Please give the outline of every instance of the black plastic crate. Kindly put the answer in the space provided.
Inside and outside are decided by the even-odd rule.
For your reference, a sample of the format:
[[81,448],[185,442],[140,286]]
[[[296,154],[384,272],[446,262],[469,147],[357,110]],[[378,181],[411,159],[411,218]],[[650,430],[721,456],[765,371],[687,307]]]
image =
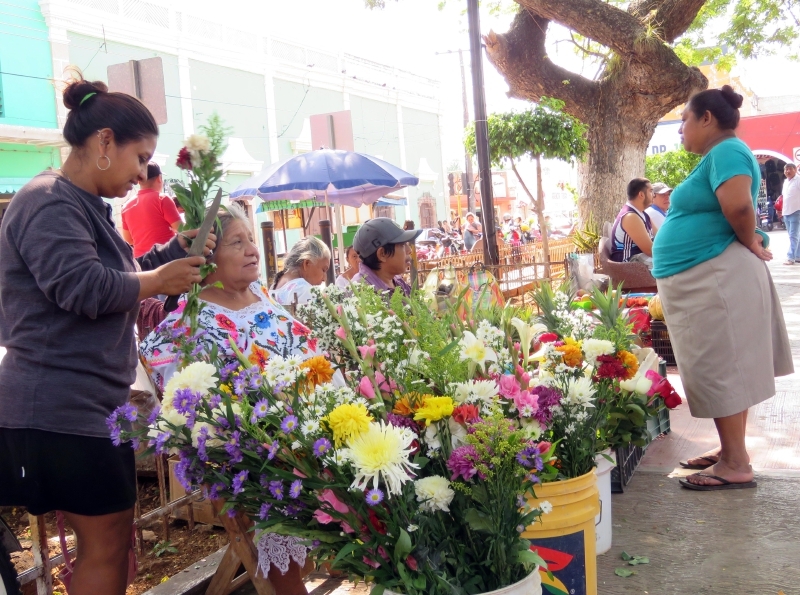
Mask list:
[[654,441],[658,436],[671,432],[669,409],[664,408],[655,416],[647,418],[648,443]]
[[616,451],[617,466],[611,470],[611,489],[612,493],[621,493],[629,483],[644,453],[644,449],[638,446],[630,445],[626,447],[617,447]]
[[671,366],[675,366],[676,363],[667,327],[663,321],[651,320],[651,333],[652,347],[657,354]]

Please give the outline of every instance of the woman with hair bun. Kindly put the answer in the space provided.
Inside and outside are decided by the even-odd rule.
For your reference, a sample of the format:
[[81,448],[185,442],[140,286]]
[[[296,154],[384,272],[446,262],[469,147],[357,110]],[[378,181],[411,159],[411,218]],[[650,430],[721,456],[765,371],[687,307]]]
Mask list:
[[[0,366],[0,505],[24,506],[35,516],[54,510],[62,511],[77,536],[78,553],[69,595],[120,595],[125,593],[136,490],[134,453],[130,443],[114,445],[105,419],[118,407],[128,402],[137,363],[134,329],[140,300],[160,294],[180,295],[199,280],[204,257],[186,258],[187,242],[181,235],[134,260],[132,249],[119,234],[111,218],[111,209],[100,197],[124,197],[134,185],[146,178],[146,166],[154,154],[159,129],[149,110],[138,100],[125,94],[108,92],[105,84],[77,79],[67,86],[62,96],[69,111],[63,133],[72,150],[60,170],[43,172],[23,187],[11,200],[0,229],[0,343],[8,350]],[[207,254],[216,246],[213,234],[206,242]],[[183,234],[195,238],[195,230]]]
[[793,373],[791,352],[779,299],[765,262],[773,258],[766,246],[769,238],[756,231],[755,206],[760,183],[760,169],[751,151],[735,134],[743,97],[728,86],[709,90],[693,95],[683,112],[680,133],[686,150],[703,156],[699,164],[672,193],[669,215],[654,239],[652,275],[656,278],[671,342],[692,416],[714,419],[721,446],[680,464],[686,468],[704,470],[679,481],[684,488],[705,491],[756,487],[745,440],[748,408],[775,395],[775,377]]

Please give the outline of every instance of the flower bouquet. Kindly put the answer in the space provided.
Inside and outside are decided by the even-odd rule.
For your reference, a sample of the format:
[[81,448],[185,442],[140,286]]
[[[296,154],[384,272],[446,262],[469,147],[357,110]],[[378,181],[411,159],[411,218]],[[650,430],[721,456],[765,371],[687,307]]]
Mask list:
[[[374,582],[376,595],[386,589],[405,594],[483,593],[513,584],[531,574],[542,561],[520,534],[550,509],[547,501],[529,505],[535,484],[557,473],[551,464],[554,446],[537,438],[543,429],[532,406],[514,398],[514,364],[519,355],[505,327],[512,322],[462,322],[452,315],[434,316],[419,293],[406,300],[398,294],[388,303],[363,286],[348,297],[317,296],[314,336],[337,338],[329,356],[304,360],[274,356],[255,365],[244,358],[225,366],[212,354],[201,360],[187,345],[182,348],[187,365],[167,383],[161,410],[153,413],[142,431],[122,431],[122,425],[136,417],[134,409],[120,408],[109,420],[115,439],[146,440],[153,451],[178,453],[177,477],[184,486],[205,485],[210,497],[225,499],[224,513],[242,511],[255,520],[260,540],[293,539],[318,560],[359,579]],[[265,575],[273,562],[261,547],[260,566]]]

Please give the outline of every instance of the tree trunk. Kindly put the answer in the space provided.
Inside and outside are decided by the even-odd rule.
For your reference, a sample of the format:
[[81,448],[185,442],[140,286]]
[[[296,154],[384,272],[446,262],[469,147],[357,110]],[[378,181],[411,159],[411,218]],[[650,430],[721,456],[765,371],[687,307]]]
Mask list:
[[526,194],[534,205],[534,209],[536,213],[542,240],[543,255],[545,259],[545,276],[550,277],[550,264],[549,243],[544,214],[544,200],[541,176],[542,177],[540,155],[535,158],[536,163],[537,181],[537,197],[533,196],[518,171],[515,164],[514,160],[509,157],[512,169]]
[[579,185],[578,192],[580,197],[578,204],[580,219],[585,222],[591,212],[601,232],[604,222],[613,222],[622,206],[627,201],[627,184],[631,179],[644,176],[645,161],[644,157],[655,126],[635,127],[630,124],[634,122],[641,122],[644,116],[625,113],[621,110],[589,126],[587,138],[590,149],[585,161],[578,163]]

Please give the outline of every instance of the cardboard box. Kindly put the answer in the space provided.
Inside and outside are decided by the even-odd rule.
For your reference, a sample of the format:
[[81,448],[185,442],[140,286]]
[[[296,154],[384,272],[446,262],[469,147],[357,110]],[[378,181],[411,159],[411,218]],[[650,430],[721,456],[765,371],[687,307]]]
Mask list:
[[[195,522],[214,525],[218,526],[222,526],[222,522],[215,514],[210,499],[201,496],[200,499],[192,502],[193,513]],[[176,478],[174,469],[178,461],[178,457],[171,457],[168,459],[169,481],[169,493],[168,497],[170,502],[174,501],[185,496],[187,492]],[[188,506],[184,506],[176,509],[171,514],[172,518],[188,520]]]

